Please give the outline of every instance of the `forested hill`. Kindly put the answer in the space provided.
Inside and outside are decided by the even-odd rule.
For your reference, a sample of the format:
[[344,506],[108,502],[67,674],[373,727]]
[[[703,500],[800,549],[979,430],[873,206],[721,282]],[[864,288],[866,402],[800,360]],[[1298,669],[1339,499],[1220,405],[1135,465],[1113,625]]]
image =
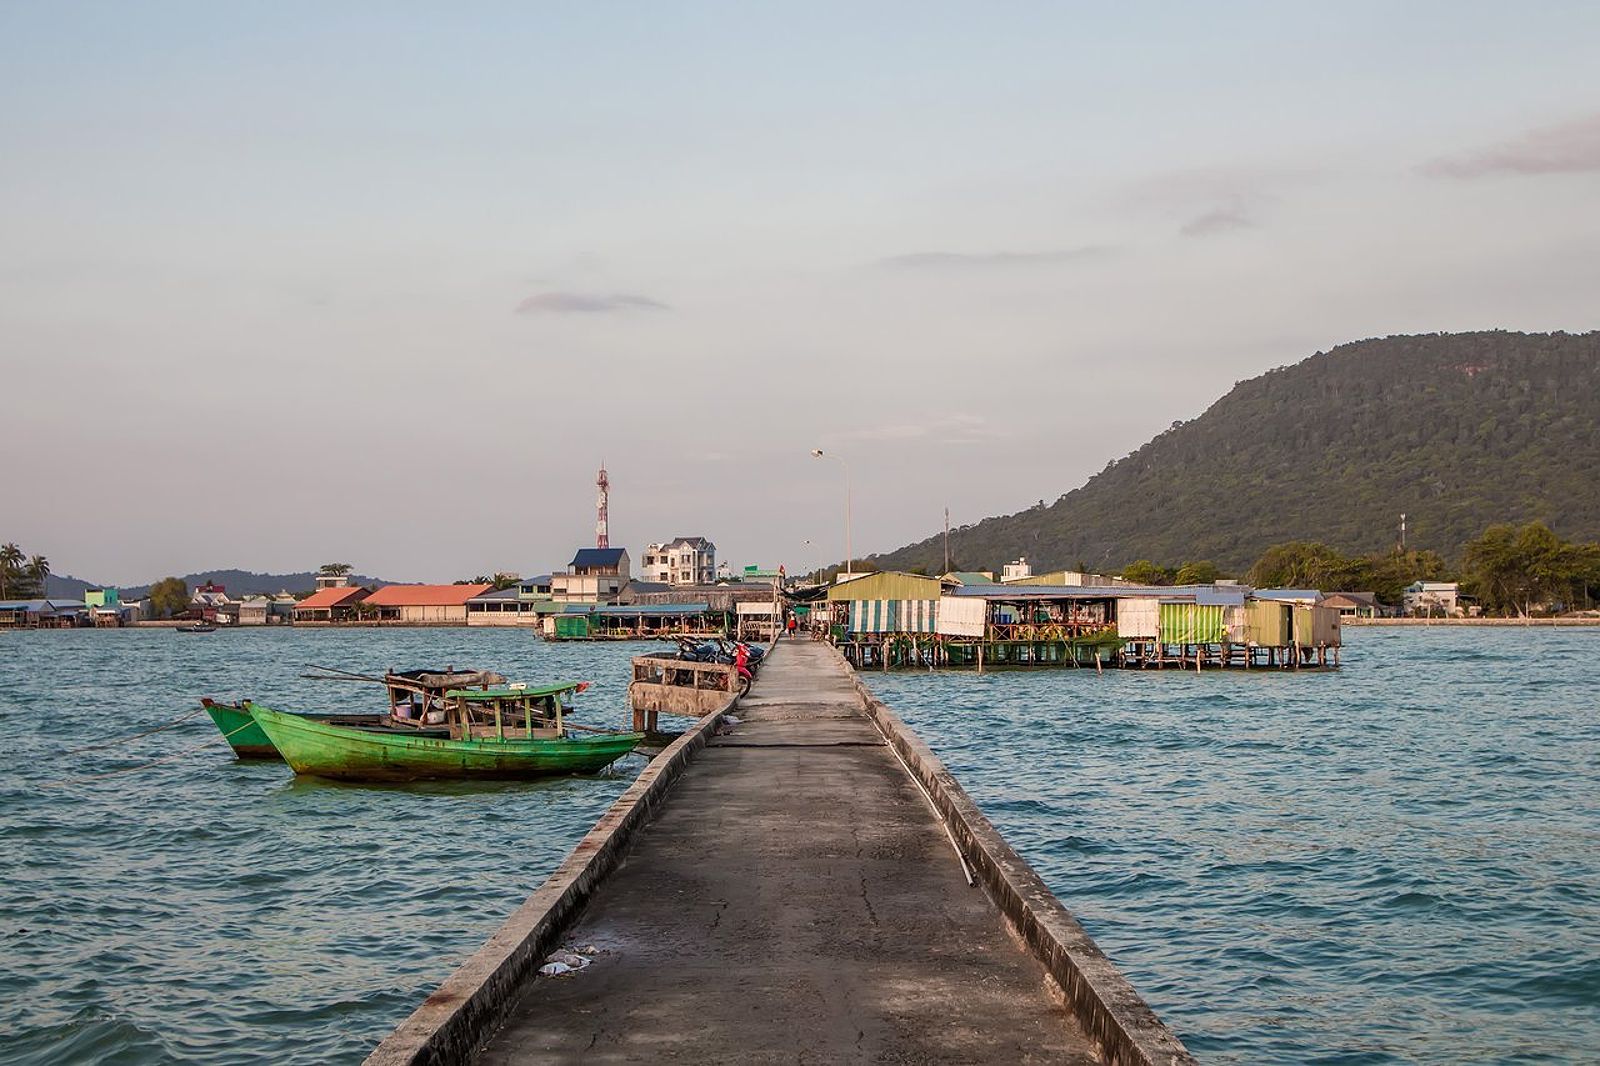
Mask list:
[[[315,587],[317,573],[312,571],[289,573],[264,573],[235,569],[222,569],[184,574],[181,579],[191,589],[208,581],[225,587],[229,595],[271,594],[286,590],[292,593],[309,592]],[[49,596],[81,599],[85,590],[105,586],[66,575],[50,575],[48,579]],[[135,599],[148,594],[150,585],[123,586],[120,590],[126,599]],[[363,575],[350,575],[351,585],[370,585],[388,583]]]
[[[1165,563],[1208,559],[1230,570],[1243,570],[1272,543],[1312,539],[1346,551],[1378,551],[1395,544],[1400,512],[1408,514],[1409,545],[1453,556],[1490,523],[1542,520],[1566,538],[1600,539],[1600,334],[1529,334],[1498,332],[1391,337],[1350,343],[1238,384],[1194,421],[1179,423],[1050,505],[980,522],[951,533],[951,559],[962,568],[994,567],[1024,554],[1037,570],[1077,566],[1112,570],[1140,558]],[[882,569],[921,567],[936,573],[943,563],[942,540],[937,536],[870,560]]]

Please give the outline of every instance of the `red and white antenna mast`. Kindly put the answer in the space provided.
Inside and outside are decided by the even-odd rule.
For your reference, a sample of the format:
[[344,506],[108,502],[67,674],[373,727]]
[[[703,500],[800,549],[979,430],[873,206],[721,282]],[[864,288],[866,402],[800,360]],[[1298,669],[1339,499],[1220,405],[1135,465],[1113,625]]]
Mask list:
[[596,534],[596,547],[601,548],[609,548],[608,525],[608,506],[609,484],[608,474],[602,462],[598,475],[597,482],[598,492]]

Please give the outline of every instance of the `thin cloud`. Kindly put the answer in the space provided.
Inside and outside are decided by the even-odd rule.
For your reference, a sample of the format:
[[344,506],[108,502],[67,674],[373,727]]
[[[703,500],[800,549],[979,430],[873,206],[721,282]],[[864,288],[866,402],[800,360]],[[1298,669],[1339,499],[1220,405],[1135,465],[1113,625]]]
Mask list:
[[1600,112],[1575,121],[1532,130],[1515,139],[1475,151],[1433,159],[1421,165],[1420,172],[1431,177],[1469,179],[1500,174],[1537,175],[1600,172]]
[[1034,252],[994,252],[972,253],[950,252],[920,252],[889,257],[878,261],[878,265],[893,269],[916,270],[950,270],[1022,267],[1052,265],[1094,259],[1110,254],[1111,248],[1101,245],[1087,245],[1074,248]]
[[1240,208],[1234,207],[1213,210],[1200,214],[1182,225],[1180,232],[1187,237],[1206,237],[1248,228],[1253,228],[1258,224]]
[[1002,434],[982,416],[970,413],[953,413],[905,423],[882,423],[838,434],[838,438],[849,442],[876,443],[912,442],[934,439],[946,444],[970,444],[992,439]]
[[519,314],[571,313],[609,313],[639,310],[668,310],[667,305],[646,296],[624,293],[582,293],[563,291],[553,291],[532,295],[520,302],[514,310]]

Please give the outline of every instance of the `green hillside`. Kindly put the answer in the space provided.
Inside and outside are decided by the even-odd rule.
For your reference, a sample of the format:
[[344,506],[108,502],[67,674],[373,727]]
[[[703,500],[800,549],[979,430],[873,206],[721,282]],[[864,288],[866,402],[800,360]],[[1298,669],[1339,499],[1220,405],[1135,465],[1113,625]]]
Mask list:
[[[1409,544],[1454,556],[1490,523],[1541,520],[1567,538],[1600,539],[1600,336],[1495,332],[1392,337],[1350,343],[1238,384],[1194,421],[1179,423],[1050,505],[976,523],[951,533],[951,555],[962,567],[989,567],[1024,554],[1037,570],[1085,565],[1109,571],[1142,557],[1167,562],[1208,558],[1230,570],[1243,570],[1271,544],[1294,540],[1319,541],[1346,551],[1378,551],[1394,546],[1400,512],[1408,514]],[[881,568],[941,567],[943,542],[936,536],[871,560]]]

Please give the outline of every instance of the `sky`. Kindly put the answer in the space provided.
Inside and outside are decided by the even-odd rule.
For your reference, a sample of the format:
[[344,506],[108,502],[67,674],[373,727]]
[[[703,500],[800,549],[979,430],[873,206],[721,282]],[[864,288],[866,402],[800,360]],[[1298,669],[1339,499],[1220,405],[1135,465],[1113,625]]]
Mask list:
[[450,580],[498,570],[546,573],[593,540],[595,469],[609,468],[613,545],[705,534],[729,561],[803,570],[844,557],[847,472],[853,551],[886,551],[954,525],[1052,500],[1245,379],[1349,340],[1400,333],[1489,329],[1586,331],[1600,327],[1600,5],[1585,3],[944,4],[0,3],[0,538],[48,556],[56,573],[127,585],[208,568],[298,571],[336,560],[390,580]]

